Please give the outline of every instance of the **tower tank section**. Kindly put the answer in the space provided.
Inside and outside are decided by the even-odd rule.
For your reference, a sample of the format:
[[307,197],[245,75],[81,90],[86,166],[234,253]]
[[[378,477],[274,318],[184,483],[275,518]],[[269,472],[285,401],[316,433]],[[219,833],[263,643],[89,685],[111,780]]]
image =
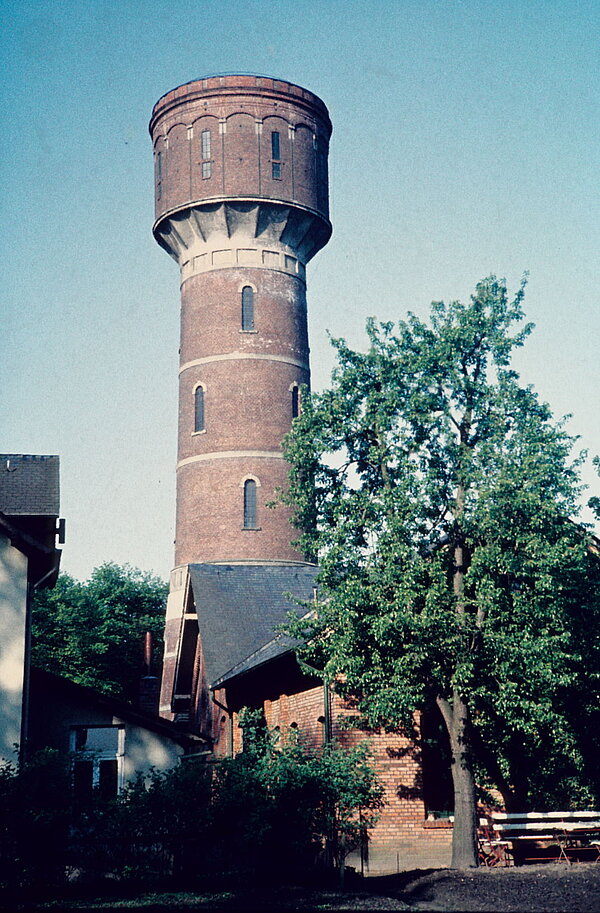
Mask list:
[[181,274],[181,327],[175,566],[192,563],[287,563],[304,560],[291,544],[294,535],[287,507],[268,507],[288,481],[281,443],[301,405],[299,390],[310,382],[306,300],[306,264],[330,238],[327,161],[331,125],[325,104],[313,93],[290,83],[263,76],[213,76],[189,83],[164,95],[154,107],[150,127],[154,150],[156,209],[154,236],[179,264]]

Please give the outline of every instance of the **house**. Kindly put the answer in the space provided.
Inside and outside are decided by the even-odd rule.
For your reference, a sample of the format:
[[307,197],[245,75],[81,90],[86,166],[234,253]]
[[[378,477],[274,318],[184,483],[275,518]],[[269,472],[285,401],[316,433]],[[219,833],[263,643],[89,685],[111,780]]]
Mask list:
[[36,588],[53,586],[58,574],[61,552],[56,547],[57,538],[62,543],[64,536],[64,523],[59,522],[59,456],[44,456],[5,454],[0,457],[0,759],[15,760],[15,747],[23,746],[26,740],[29,705],[29,650],[31,598]]
[[263,711],[268,728],[284,733],[295,730],[300,744],[312,752],[332,741],[349,748],[367,740],[378,777],[385,790],[385,804],[368,844],[349,857],[348,863],[372,874],[418,867],[437,867],[450,863],[452,828],[448,818],[449,798],[453,795],[448,766],[440,764],[435,717],[422,716],[421,728],[431,747],[422,751],[404,735],[345,728],[344,721],[353,711],[325,682],[319,670],[300,665],[292,637],[279,630],[293,610],[304,612],[317,596],[318,567],[294,565],[192,564],[172,572],[166,631],[169,638],[164,647],[173,657],[174,677],[163,681],[163,693],[171,693],[173,719],[199,733],[217,756],[233,756],[242,749],[241,711],[247,707]]
[[61,553],[55,543],[64,541],[64,521],[59,520],[59,456],[4,454],[0,459],[0,759],[15,762],[17,746],[21,760],[44,748],[55,749],[65,757],[74,759],[74,785],[82,793],[98,785],[105,794],[114,794],[129,781],[153,769],[166,771],[176,765],[184,755],[203,751],[204,741],[154,713],[146,712],[50,673],[30,666],[29,649],[32,595],[37,587],[52,587],[57,579]]
[[201,753],[205,748],[206,743],[175,724],[144,712],[119,699],[98,692],[48,672],[33,668],[30,680],[30,707],[28,733],[28,753],[50,748],[73,760],[74,788],[79,798],[83,798],[97,786],[104,797],[114,796],[128,783],[155,770],[164,771],[175,767],[184,756]]

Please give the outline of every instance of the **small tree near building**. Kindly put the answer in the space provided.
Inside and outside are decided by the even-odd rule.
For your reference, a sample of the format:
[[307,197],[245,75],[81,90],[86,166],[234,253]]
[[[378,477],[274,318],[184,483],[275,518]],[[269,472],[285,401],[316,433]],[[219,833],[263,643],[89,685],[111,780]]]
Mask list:
[[397,326],[367,322],[370,349],[365,354],[351,350],[343,340],[334,341],[338,359],[330,390],[303,399],[303,410],[287,440],[286,453],[292,469],[289,499],[295,509],[302,548],[320,561],[322,593],[318,610],[296,625],[313,663],[318,659],[336,687],[357,700],[358,708],[370,725],[414,729],[415,712],[436,704],[451,742],[454,797],[453,867],[476,866],[476,770],[483,766],[508,803],[524,801],[518,772],[523,758],[533,758],[546,743],[572,735],[565,709],[569,688],[597,696],[600,653],[598,562],[589,552],[590,536],[573,522],[579,498],[578,459],[571,456],[574,441],[530,388],[521,385],[510,358],[532,329],[521,325],[524,282],[511,300],[504,282],[491,277],[479,283],[469,304],[434,302],[429,323],[411,315]]

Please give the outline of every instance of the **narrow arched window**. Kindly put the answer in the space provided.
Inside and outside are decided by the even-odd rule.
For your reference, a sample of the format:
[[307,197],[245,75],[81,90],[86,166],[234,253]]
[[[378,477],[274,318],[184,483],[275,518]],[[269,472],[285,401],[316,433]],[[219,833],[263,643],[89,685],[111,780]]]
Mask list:
[[201,134],[201,156],[202,162],[201,166],[202,170],[202,178],[210,178],[212,173],[211,148],[211,135],[209,130],[203,130]]
[[194,429],[195,432],[199,432],[205,430],[205,404],[204,389],[202,386],[198,386],[195,390],[194,395],[194,406],[195,410]]
[[245,286],[242,290],[242,305],[241,322],[242,330],[247,331],[254,330],[254,289],[250,286]]
[[272,168],[272,179],[281,179],[281,158],[280,137],[280,133],[276,131],[271,131],[271,146]]
[[292,419],[297,418],[299,414],[299,389],[297,385],[293,385],[291,389],[291,403]]
[[256,481],[252,479],[247,479],[244,484],[244,529],[251,529],[256,528],[257,524],[256,486]]
[[280,160],[281,157],[280,152],[280,133],[277,131],[271,131],[271,144],[272,160]]
[[156,175],[157,197],[160,198],[162,191],[162,154],[160,150],[158,150],[156,156]]

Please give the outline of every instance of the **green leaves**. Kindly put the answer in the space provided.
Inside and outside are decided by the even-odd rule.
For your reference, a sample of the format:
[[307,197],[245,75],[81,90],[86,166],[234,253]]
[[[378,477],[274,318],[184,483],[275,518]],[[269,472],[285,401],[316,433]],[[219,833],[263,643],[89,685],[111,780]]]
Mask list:
[[164,616],[168,587],[166,583],[151,575],[130,567],[107,563],[94,570],[89,580],[83,583],[61,573],[54,589],[36,591],[32,615],[32,662],[36,666],[102,692],[134,701],[138,694],[139,679],[143,673],[143,635],[149,630],[153,636],[153,660],[158,670],[161,659]]
[[[304,397],[305,407],[285,445],[291,468],[290,494],[303,547],[320,560],[321,601],[306,650],[323,663],[328,677],[357,699],[359,708],[372,724],[410,727],[415,710],[459,694],[495,755],[503,758],[507,782],[517,789],[519,764],[532,779],[539,753],[552,751],[552,730],[575,745],[577,738],[566,709],[574,694],[599,696],[600,634],[599,558],[591,558],[591,538],[572,521],[578,512],[580,457],[573,453],[576,442],[531,388],[522,386],[511,364],[512,354],[528,337],[532,325],[522,325],[525,280],[511,299],[503,282],[492,275],[478,284],[470,302],[433,303],[429,323],[411,314],[396,326],[367,321],[368,351],[353,352],[343,340],[333,340],[338,356],[329,391]],[[581,634],[582,617],[590,633],[586,643]]]

